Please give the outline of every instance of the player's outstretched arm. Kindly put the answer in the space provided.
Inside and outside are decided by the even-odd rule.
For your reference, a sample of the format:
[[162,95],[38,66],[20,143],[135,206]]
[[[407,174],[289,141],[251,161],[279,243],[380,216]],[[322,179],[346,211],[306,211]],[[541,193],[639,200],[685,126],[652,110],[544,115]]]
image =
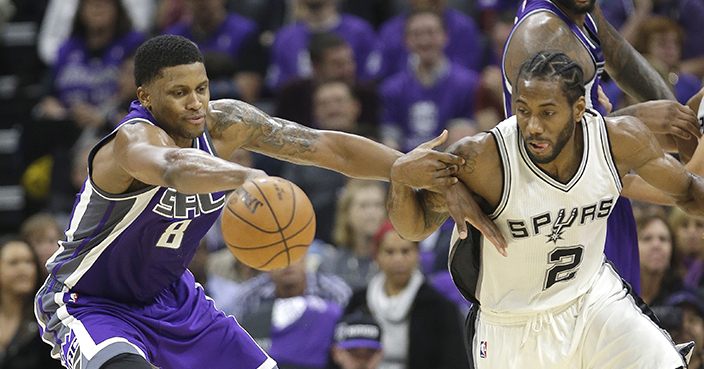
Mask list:
[[[465,222],[469,222],[479,230],[505,255],[506,243],[497,226],[487,217],[477,201],[487,202],[482,198],[477,198],[462,181],[472,181],[477,186],[482,186],[492,181],[475,180],[471,178],[485,178],[489,176],[469,175],[476,173],[483,173],[492,165],[500,165],[497,160],[486,160],[489,166],[479,165],[478,171],[479,152],[484,152],[484,147],[489,144],[488,134],[482,134],[480,139],[467,137],[450,147],[447,151],[464,158],[464,163],[458,169],[466,178],[458,182],[449,182],[440,193],[423,190],[418,191],[399,182],[405,173],[413,172],[413,168],[418,166],[418,160],[413,160],[436,146],[438,138],[422,145],[400,158],[394,163],[389,191],[387,198],[387,208],[390,219],[399,233],[405,238],[413,240],[422,240],[441,226],[450,215],[456,221],[461,238],[467,237],[467,227]],[[493,190],[484,193],[492,198],[496,196]],[[501,179],[498,175],[498,192],[500,196]],[[493,156],[498,159],[497,153]]]
[[[248,104],[234,100],[220,100],[211,103],[211,115],[215,120],[211,127],[212,134],[233,145],[232,150],[241,144],[243,148],[283,160],[303,165],[312,165],[337,171],[351,177],[389,181],[391,167],[395,160],[401,156],[400,152],[361,136],[334,131],[318,130],[303,126],[297,123],[269,116],[260,110]],[[432,165],[446,166],[461,162],[460,158],[438,152],[423,159]],[[429,188],[434,186],[436,173],[429,171],[418,174],[408,185],[419,188]]]
[[192,194],[199,193],[208,193],[236,188],[249,179],[265,175],[262,171],[241,166],[208,154],[201,150],[178,147],[170,136],[160,128],[147,124],[137,123],[122,126],[115,138],[98,151],[93,163],[93,180],[102,189],[110,193],[121,193],[127,190],[135,178],[144,184],[171,187],[182,193]]
[[704,217],[704,178],[690,172],[678,161],[663,151],[654,136],[637,118],[631,117],[607,118],[607,126],[611,140],[614,159],[622,176],[631,170],[635,170],[645,181],[665,194],[678,206],[688,213],[695,216]]

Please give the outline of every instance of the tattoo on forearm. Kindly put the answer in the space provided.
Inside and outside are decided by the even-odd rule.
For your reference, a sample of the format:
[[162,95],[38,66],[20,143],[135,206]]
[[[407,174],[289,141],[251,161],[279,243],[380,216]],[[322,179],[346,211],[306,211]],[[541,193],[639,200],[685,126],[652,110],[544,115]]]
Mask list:
[[602,14],[594,14],[599,30],[599,37],[602,43],[602,47],[608,68],[613,74],[614,78],[624,90],[633,96],[639,101],[658,99],[674,99],[674,95],[661,77],[653,68],[642,55],[641,55],[619,34],[617,30],[606,21]]
[[429,191],[421,191],[419,194],[421,207],[423,211],[425,220],[425,228],[427,229],[437,227],[443,224],[447,219],[449,215],[445,207],[445,200],[443,196]]
[[253,106],[237,100],[216,101],[213,105],[213,116],[215,120],[211,128],[211,135],[222,135],[225,130],[236,124],[241,125],[245,140],[251,148],[259,148],[274,156],[287,157],[298,157],[303,154],[317,151],[317,144],[319,140],[319,134],[314,130],[297,123],[277,118],[273,118]]

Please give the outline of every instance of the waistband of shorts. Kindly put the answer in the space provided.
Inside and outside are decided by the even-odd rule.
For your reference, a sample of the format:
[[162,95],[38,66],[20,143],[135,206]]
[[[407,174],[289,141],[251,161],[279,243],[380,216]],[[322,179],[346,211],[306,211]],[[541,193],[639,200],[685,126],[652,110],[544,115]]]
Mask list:
[[587,295],[582,295],[566,303],[549,309],[532,311],[494,311],[480,307],[479,312],[479,318],[487,323],[503,325],[522,325],[541,317],[558,315],[566,311],[576,305],[581,305]]
[[42,289],[48,293],[52,293],[65,292],[69,290],[62,281],[58,280],[55,276],[50,274],[45,281]]

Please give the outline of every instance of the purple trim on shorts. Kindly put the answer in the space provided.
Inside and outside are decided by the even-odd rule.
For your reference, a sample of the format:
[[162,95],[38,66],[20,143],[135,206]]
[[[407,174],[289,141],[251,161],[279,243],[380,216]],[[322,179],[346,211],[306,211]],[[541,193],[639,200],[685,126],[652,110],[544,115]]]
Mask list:
[[382,348],[381,342],[376,340],[370,339],[352,339],[337,343],[338,347],[345,350],[357,348],[369,348],[377,350],[381,350]]
[[56,273],[60,268],[64,264],[69,261],[72,260],[82,251],[83,247],[101,232],[105,224],[109,218],[115,206],[116,202],[111,200],[108,206],[103,217],[100,222],[91,235],[85,239],[81,243],[76,249],[71,257],[59,263],[54,267],[52,271],[52,275],[56,278]]

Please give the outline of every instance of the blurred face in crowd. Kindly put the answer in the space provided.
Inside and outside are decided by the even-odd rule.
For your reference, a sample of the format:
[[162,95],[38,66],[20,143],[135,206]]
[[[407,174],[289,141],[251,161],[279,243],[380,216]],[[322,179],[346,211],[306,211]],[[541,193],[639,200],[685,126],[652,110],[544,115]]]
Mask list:
[[338,0],[300,0],[301,3],[307,7],[309,11],[317,11],[327,6],[332,6],[336,5],[337,1]]
[[384,203],[385,195],[384,191],[381,186],[368,186],[359,190],[353,197],[349,210],[349,221],[353,232],[363,234],[373,238],[385,218],[386,212]]
[[316,74],[322,79],[326,80],[328,79],[343,80],[352,85],[355,81],[356,64],[354,58],[354,53],[351,47],[347,45],[344,46],[331,48],[327,49],[324,53],[322,62],[316,68]]
[[331,82],[320,86],[316,91],[314,97],[314,115],[321,129],[344,131],[345,132],[354,132],[357,124],[361,108],[360,104],[353,96],[349,86],[343,82]]
[[662,61],[670,68],[675,67],[679,61],[681,56],[681,41],[676,31],[672,30],[667,32],[659,33],[655,33],[650,36],[647,46],[647,54],[648,54]]
[[[211,24],[216,20],[221,18],[226,13],[225,0],[187,0],[186,2],[190,13],[197,24],[202,25],[207,25]],[[213,26],[218,25],[216,21]]]
[[35,293],[34,289],[38,272],[36,266],[34,256],[29,245],[20,241],[11,241],[0,250],[0,289],[4,293],[8,292],[18,296],[24,296]]
[[418,55],[422,64],[433,64],[439,61],[443,55],[444,49],[447,43],[447,37],[440,18],[436,15],[432,13],[423,13],[415,15],[407,21],[406,30],[406,46],[409,52]]
[[439,13],[443,11],[447,8],[448,0],[407,0],[414,10],[425,10]]
[[333,360],[339,365],[341,369],[376,369],[378,366],[383,356],[383,351],[371,348],[367,348],[359,347],[361,348],[342,349],[334,345],[333,350]]
[[78,13],[83,23],[88,31],[93,31],[105,29],[114,29],[117,19],[118,6],[116,3],[117,0],[84,0]]
[[[270,271],[272,279],[277,287],[277,290],[282,289],[289,289],[296,286],[305,286],[306,280],[306,275],[305,264],[306,258],[304,255],[302,258],[285,268]],[[289,296],[279,296],[282,297],[291,297]]]
[[415,243],[401,238],[398,233],[392,230],[386,233],[383,237],[380,244],[377,256],[377,262],[380,268],[385,274],[388,282],[396,286],[405,286],[410,279],[413,271],[418,265],[419,258],[418,245]]
[[655,218],[646,224],[642,229],[638,229],[638,239],[641,269],[643,272],[654,273],[663,272],[668,269],[673,251],[672,237],[666,224],[660,219]]
[[35,251],[39,259],[40,264],[44,265],[49,258],[58,250],[58,241],[62,238],[62,234],[54,227],[47,227],[39,231],[29,235],[27,240]]
[[683,342],[694,341],[695,343],[695,350],[702,350],[704,343],[704,320],[695,307],[688,305],[684,305],[682,308],[682,328],[681,330]]
[[678,249],[685,255],[695,255],[693,256],[701,255],[704,250],[704,240],[702,236],[704,233],[704,220],[697,219],[692,217],[686,216],[675,228]]

